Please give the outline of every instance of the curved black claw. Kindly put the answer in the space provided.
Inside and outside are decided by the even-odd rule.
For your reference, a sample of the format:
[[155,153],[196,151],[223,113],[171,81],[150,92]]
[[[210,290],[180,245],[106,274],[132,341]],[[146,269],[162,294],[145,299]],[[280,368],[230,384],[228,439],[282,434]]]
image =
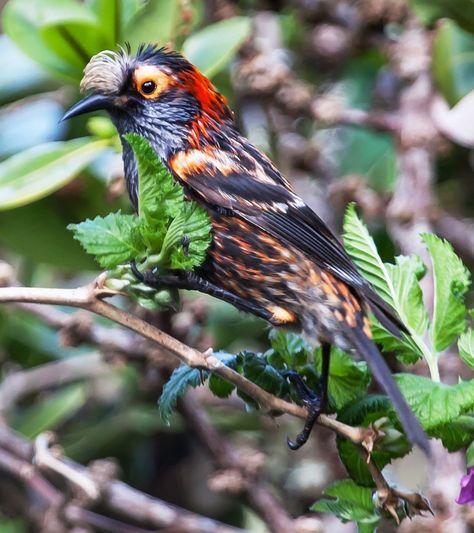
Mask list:
[[314,425],[320,415],[323,411],[323,405],[320,397],[315,395],[312,393],[313,398],[310,400],[303,400],[307,406],[308,414],[302,431],[299,433],[294,441],[288,438],[287,439],[288,447],[292,450],[296,450],[302,447],[308,440]]
[[144,275],[138,268],[135,260],[133,260],[129,262],[130,266],[130,267],[133,274],[137,279],[139,281],[143,283],[145,283],[145,277]]
[[143,272],[139,270],[135,260],[130,261],[130,267],[133,274],[137,279],[140,282],[152,288],[156,289],[160,289],[164,286],[167,285],[165,280],[154,274],[152,270],[150,270]]
[[297,372],[289,371],[285,375],[294,385],[304,405],[307,407],[308,413],[303,430],[299,433],[294,441],[288,438],[287,439],[288,447],[292,450],[296,450],[302,447],[308,440],[314,425],[318,417],[324,410],[326,406],[325,395],[324,393],[320,396],[310,389],[302,378]]

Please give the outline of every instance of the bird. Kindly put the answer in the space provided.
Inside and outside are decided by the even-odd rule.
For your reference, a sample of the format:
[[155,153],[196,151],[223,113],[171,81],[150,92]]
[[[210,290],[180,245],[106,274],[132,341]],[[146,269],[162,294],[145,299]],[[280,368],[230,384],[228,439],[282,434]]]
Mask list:
[[129,132],[143,136],[184,191],[185,197],[198,203],[208,212],[212,227],[212,241],[203,265],[190,272],[177,272],[160,276],[153,272],[141,272],[138,264],[132,263],[135,274],[151,286],[197,290],[230,303],[240,310],[262,318],[275,327],[298,328],[312,346],[322,346],[321,392],[317,394],[311,391],[301,377],[290,372],[289,378],[296,386],[308,413],[303,429],[294,440],[287,439],[290,449],[298,449],[307,441],[318,416],[327,409],[331,346],[363,357],[381,389],[389,396],[408,439],[429,455],[429,442],[418,420],[406,402],[377,346],[372,339],[370,313],[391,333],[400,338],[409,332],[395,312],[360,273],[341,243],[319,216],[305,203],[268,157],[239,132],[226,99],[200,71],[180,53],[154,44],[141,44],[133,54],[129,46],[115,51],[105,50],[92,57],[85,68],[80,87],[87,95],[66,112],[64,119],[100,110],[108,113],[121,138],[126,186],[132,205],[138,209],[138,171],[132,148],[123,136]]

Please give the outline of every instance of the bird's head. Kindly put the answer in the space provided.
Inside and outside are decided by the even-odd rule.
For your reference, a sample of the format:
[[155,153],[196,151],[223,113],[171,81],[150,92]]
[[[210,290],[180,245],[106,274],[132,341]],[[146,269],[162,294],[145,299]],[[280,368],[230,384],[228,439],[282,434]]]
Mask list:
[[84,76],[81,82],[81,90],[90,94],[76,104],[65,114],[64,119],[99,110],[107,110],[120,135],[131,132],[138,133],[151,142],[159,156],[166,162],[173,153],[180,150],[212,142],[213,135],[220,135],[225,124],[232,127],[232,116],[224,98],[203,74],[179,53],[150,45],[141,45],[135,55],[131,55],[129,47],[118,52],[103,51],[92,57],[84,71]]

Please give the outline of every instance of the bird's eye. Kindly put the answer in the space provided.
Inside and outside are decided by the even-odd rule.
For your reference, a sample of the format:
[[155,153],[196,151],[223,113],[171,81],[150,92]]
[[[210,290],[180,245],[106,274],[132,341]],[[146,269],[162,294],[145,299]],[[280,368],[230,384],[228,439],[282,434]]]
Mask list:
[[148,100],[157,99],[160,95],[170,84],[170,77],[158,67],[154,65],[141,65],[133,72],[133,84],[136,91],[142,95],[142,97]]
[[143,82],[141,85],[141,92],[146,95],[150,95],[156,90],[157,86],[155,82],[151,80],[150,80]]

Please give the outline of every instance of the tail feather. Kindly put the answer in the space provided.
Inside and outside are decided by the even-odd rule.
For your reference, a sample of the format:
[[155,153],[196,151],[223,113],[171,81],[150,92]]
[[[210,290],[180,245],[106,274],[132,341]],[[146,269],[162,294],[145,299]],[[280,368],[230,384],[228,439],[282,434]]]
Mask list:
[[365,359],[375,379],[392,402],[397,412],[402,425],[410,441],[418,446],[424,451],[427,456],[431,454],[429,441],[418,420],[406,402],[400,390],[393,379],[391,372],[373,341],[366,336],[362,330],[354,328],[347,332],[350,340],[353,346]]

